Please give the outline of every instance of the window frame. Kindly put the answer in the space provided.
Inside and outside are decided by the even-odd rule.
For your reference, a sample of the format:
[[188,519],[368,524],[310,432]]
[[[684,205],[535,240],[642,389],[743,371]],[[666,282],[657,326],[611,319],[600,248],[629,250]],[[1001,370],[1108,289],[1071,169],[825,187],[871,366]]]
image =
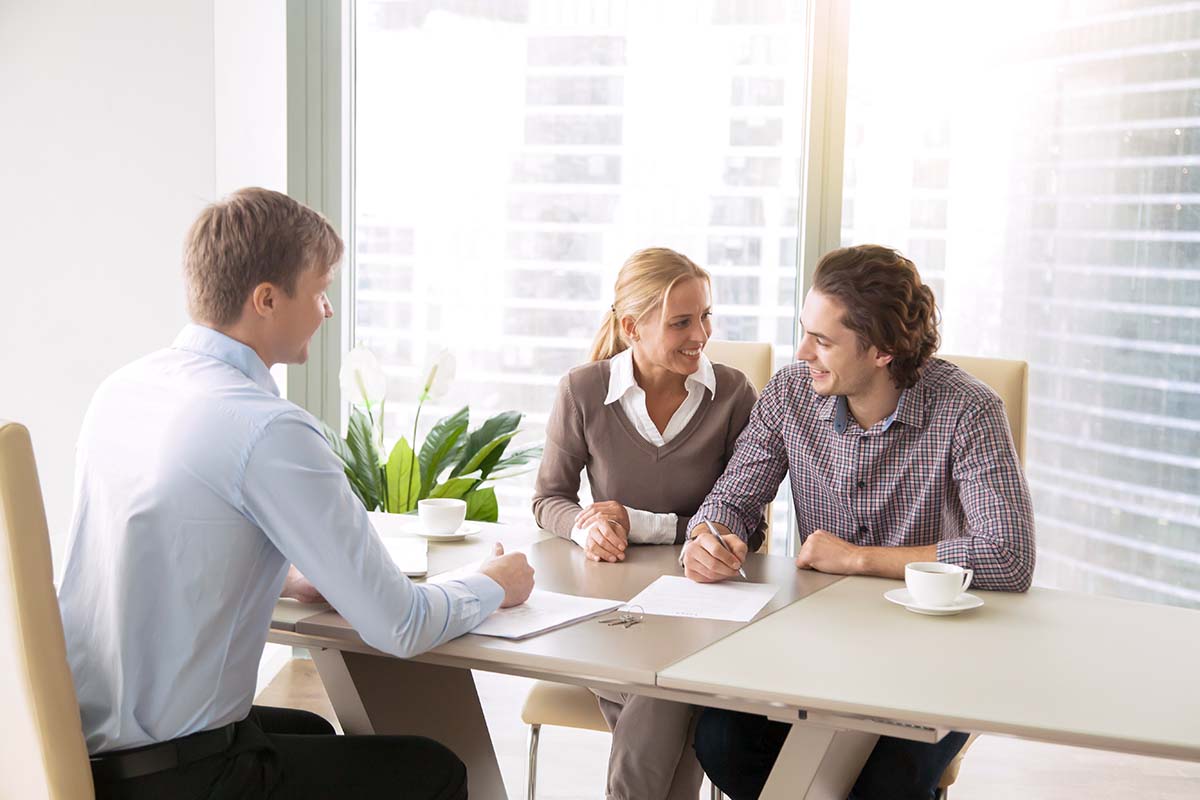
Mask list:
[[[355,301],[354,180],[355,0],[287,0],[287,186],[289,195],[324,214],[344,238],[346,249],[342,268],[328,295],[335,312],[334,323],[323,325],[310,345],[308,363],[288,367],[287,397],[337,430],[349,410],[340,395],[338,379],[341,356],[353,341]],[[850,14],[850,0],[806,0],[807,59],[803,79],[805,102],[802,167],[798,177],[800,201],[796,221],[797,248],[792,347],[796,347],[800,308],[821,254],[840,246]],[[792,514],[788,514],[785,553],[795,555],[797,538]]]

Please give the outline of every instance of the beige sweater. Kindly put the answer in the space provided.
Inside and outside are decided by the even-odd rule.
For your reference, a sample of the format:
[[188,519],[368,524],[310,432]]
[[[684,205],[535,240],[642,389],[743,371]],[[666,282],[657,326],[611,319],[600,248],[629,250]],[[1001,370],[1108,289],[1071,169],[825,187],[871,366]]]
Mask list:
[[[609,361],[592,362],[572,369],[560,382],[556,401],[548,423],[546,444],[535,486],[532,510],[540,527],[568,539],[576,517],[581,510],[579,492],[582,471],[586,469],[594,501],[614,500],[632,508],[678,515],[676,543],[684,542],[689,522],[732,456],[735,442],[748,420],[757,393],[742,372],[724,365],[713,364],[717,385],[715,399],[707,390],[699,408],[684,429],[663,448],[645,441],[617,403],[604,404],[609,382]],[[749,544],[755,551],[762,538],[762,527]]]

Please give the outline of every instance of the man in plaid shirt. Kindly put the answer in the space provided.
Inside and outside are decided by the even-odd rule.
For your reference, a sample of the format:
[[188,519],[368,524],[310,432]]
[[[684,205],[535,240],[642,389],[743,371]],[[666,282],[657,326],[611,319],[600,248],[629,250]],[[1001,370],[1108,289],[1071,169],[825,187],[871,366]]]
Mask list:
[[[907,562],[942,561],[975,570],[973,585],[983,589],[1023,592],[1030,587],[1035,559],[1033,512],[1002,401],[991,389],[952,364],[932,357],[938,346],[937,314],[932,291],[922,284],[914,264],[892,249],[866,245],[832,251],[820,261],[802,313],[803,335],[796,363],[776,373],[762,393],[725,471],[695,515],[682,559],[687,576],[699,582],[721,581],[735,575],[750,547],[759,547],[756,530],[764,505],[773,499],[785,474],[789,474],[801,544],[796,566],[837,574],[903,578]],[[790,726],[753,715],[707,708],[700,718],[695,739],[699,759],[714,782],[735,800],[759,795]],[[881,737],[854,786],[851,799],[932,798],[943,770],[965,742],[966,734],[952,733],[934,745]],[[706,523],[718,531],[726,546],[717,541]]]

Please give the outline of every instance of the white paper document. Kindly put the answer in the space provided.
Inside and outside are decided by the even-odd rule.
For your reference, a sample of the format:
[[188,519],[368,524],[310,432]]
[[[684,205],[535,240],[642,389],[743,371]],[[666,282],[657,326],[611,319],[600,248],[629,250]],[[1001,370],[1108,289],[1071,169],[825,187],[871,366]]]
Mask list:
[[426,575],[428,568],[428,543],[425,539],[413,537],[381,537],[382,542],[396,565],[409,577],[418,577]]
[[697,583],[683,576],[662,576],[627,603],[627,607],[640,606],[646,615],[655,615],[702,618],[748,622],[771,600],[779,588],[773,585],[730,581],[708,584]]
[[471,631],[473,633],[511,639],[520,639],[551,630],[597,615],[622,605],[621,601],[576,596],[534,589],[527,601],[519,606],[499,609]]

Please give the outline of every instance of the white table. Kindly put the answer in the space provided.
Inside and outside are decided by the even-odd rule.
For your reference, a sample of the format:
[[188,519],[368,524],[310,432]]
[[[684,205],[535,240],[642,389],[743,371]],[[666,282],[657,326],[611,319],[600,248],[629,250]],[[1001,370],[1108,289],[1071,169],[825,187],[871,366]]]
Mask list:
[[[474,797],[503,798],[504,787],[470,672],[471,668],[619,690],[767,715],[794,725],[763,796],[830,800],[843,798],[880,734],[932,742],[954,729],[1200,761],[1200,612],[1042,589],[1023,594],[980,592],[984,607],[953,617],[923,617],[883,600],[882,593],[902,583],[868,578],[843,578],[796,570],[788,558],[754,555],[746,563],[751,580],[778,584],[781,593],[749,624],[652,616],[630,630],[584,622],[520,642],[468,634],[405,662],[369,648],[336,612],[279,605],[270,640],[309,648],[344,729],[349,733],[420,733],[443,741],[468,764]],[[465,543],[430,546],[430,575],[454,569],[489,554],[492,541],[530,546],[540,588],[627,600],[662,573],[676,571],[676,547],[634,547],[623,565],[589,563],[576,545],[529,527],[486,525],[482,534]]]
[[[659,671],[742,628],[748,623],[650,616],[634,628],[612,627],[585,621],[518,642],[469,633],[408,661],[383,654],[366,645],[343,617],[328,608],[308,608],[281,601],[274,616],[270,641],[308,647],[345,733],[401,733],[425,735],[451,747],[468,766],[473,797],[502,798],[505,790],[470,670],[476,669],[669,698],[686,694],[657,688]],[[430,544],[429,575],[454,569],[486,556],[495,540],[503,541],[507,548],[527,546],[539,588],[626,601],[666,572],[679,574],[678,547],[631,547],[623,564],[591,563],[574,543],[522,526],[484,525],[482,533],[465,542]],[[745,565],[751,580],[779,585],[778,593],[756,618],[761,618],[837,581],[836,577],[797,571],[789,558],[753,554]]]
[[[985,606],[956,616],[936,617],[915,614],[882,599],[883,592],[903,585],[899,581],[854,577],[833,584],[659,672],[658,686],[720,699],[720,704],[780,704],[776,718],[788,718],[784,709],[797,709],[806,722],[795,726],[763,797],[842,797],[859,768],[864,734],[879,733],[936,741],[949,730],[1007,735],[1041,741],[1200,761],[1200,612],[1038,588],[1024,594],[977,592]],[[796,793],[796,785],[809,785],[809,793]]]

